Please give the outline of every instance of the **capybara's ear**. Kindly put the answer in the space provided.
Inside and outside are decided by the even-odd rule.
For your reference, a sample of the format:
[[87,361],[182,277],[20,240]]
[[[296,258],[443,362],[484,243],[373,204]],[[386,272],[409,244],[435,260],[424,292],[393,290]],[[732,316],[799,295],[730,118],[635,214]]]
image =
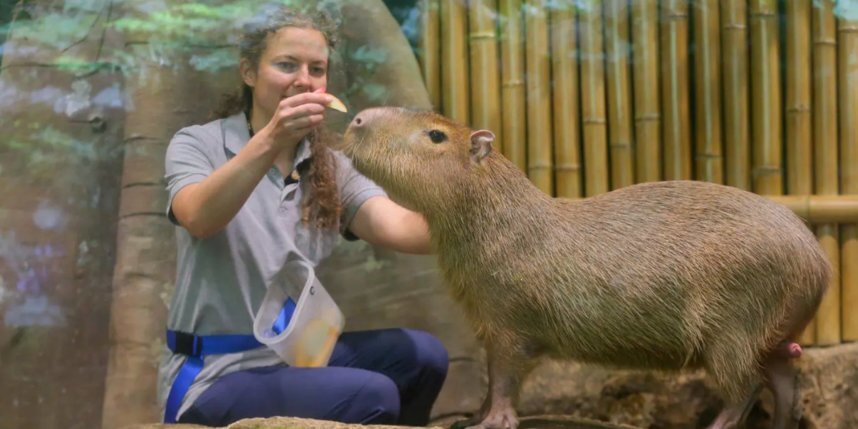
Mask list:
[[492,143],[495,139],[495,135],[489,130],[479,130],[474,132],[470,135],[471,145],[470,153],[472,161],[478,163],[487,156],[488,156],[492,149]]

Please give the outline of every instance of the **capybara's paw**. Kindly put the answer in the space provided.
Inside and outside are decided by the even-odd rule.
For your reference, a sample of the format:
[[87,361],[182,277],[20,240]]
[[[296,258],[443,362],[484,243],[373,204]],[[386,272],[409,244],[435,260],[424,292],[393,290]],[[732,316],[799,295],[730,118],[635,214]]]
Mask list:
[[483,421],[476,425],[468,427],[467,429],[517,429],[519,422],[515,410],[511,408],[506,408],[508,409],[493,410]]

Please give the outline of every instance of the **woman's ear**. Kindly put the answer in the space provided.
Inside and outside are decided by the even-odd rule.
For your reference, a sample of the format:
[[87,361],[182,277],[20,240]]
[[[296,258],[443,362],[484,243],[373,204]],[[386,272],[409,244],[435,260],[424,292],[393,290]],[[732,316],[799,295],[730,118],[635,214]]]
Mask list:
[[245,58],[240,59],[239,68],[241,77],[244,83],[250,87],[254,87],[256,78],[255,67]]

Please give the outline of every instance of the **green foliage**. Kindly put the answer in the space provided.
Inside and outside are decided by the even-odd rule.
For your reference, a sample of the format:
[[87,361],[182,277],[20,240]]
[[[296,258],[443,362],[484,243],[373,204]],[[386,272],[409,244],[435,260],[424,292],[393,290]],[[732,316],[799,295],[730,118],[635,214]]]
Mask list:
[[858,0],[835,0],[834,14],[839,17],[850,20],[858,20]]

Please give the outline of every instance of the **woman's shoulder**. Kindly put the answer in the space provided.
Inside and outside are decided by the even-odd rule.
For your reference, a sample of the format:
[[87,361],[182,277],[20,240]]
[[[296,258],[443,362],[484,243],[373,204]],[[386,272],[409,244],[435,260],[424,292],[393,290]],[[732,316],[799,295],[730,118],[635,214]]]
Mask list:
[[205,123],[188,125],[181,128],[175,133],[176,136],[183,135],[198,137],[213,137],[222,135],[222,131],[226,121],[230,118],[218,118]]
[[240,131],[234,128],[239,127],[243,127],[245,123],[243,119],[237,116],[244,116],[240,114],[223,118],[219,118],[205,123],[189,125],[178,130],[174,135],[171,141],[171,145],[180,144],[189,144],[203,148],[222,149],[226,139],[231,138],[236,139],[240,139]]

